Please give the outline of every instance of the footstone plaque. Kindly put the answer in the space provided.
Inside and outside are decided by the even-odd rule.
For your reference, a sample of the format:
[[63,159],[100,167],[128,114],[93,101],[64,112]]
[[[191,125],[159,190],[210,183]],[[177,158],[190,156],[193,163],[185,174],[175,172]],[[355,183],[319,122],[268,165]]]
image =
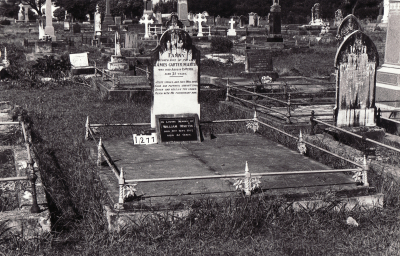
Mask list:
[[156,128],[158,136],[158,141],[163,142],[171,143],[176,142],[200,142],[199,121],[197,114],[193,115],[176,115],[178,116],[170,115],[164,115],[156,116],[157,126]]
[[192,44],[192,40],[188,33],[181,29],[169,29],[161,37],[159,46],[152,52],[152,61],[153,65],[152,72],[152,88],[153,98],[151,114],[151,124],[152,128],[156,128],[156,116],[169,115],[184,117],[192,117],[195,115],[200,118],[200,104],[198,103],[199,91],[199,83],[200,79],[199,74],[200,52]]

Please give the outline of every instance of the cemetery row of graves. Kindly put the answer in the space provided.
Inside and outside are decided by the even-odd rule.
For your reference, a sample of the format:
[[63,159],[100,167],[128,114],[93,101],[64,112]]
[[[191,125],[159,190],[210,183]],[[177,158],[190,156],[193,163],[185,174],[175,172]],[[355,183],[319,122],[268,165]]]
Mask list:
[[[6,159],[13,148],[17,175],[2,178],[9,196],[17,198],[20,211],[16,216],[32,214],[34,221],[17,224],[30,237],[34,232],[50,232],[52,211],[62,189],[48,186],[55,174],[51,168],[71,167],[73,163],[64,163],[59,167],[50,166],[47,156],[75,156],[96,165],[93,174],[103,190],[100,200],[87,204],[107,216],[106,227],[113,231],[121,231],[134,220],[158,211],[173,210],[178,217],[190,215],[186,206],[192,201],[206,196],[216,201],[231,196],[238,198],[254,197],[272,200],[284,198],[284,205],[296,211],[310,207],[352,211],[356,207],[379,208],[397,201],[392,195],[383,195],[387,187],[376,180],[383,173],[398,176],[397,96],[398,72],[397,28],[390,29],[391,21],[399,18],[399,6],[397,2],[390,11],[384,61],[380,60],[378,48],[358,19],[352,15],[343,18],[334,31],[326,27],[319,15],[317,6],[313,8],[312,23],[296,30],[295,38],[289,31],[282,31],[279,2],[274,0],[269,19],[268,36],[263,28],[239,30],[234,27],[236,22],[233,18],[218,37],[218,27],[210,24],[206,33],[201,24],[208,21],[201,14],[193,19],[199,26],[194,30],[187,13],[187,6],[178,6],[178,14],[171,14],[167,23],[151,28],[152,18],[146,11],[140,22],[141,33],[133,31],[139,27],[122,24],[120,20],[113,21],[108,10],[103,23],[95,16],[95,25],[65,23],[61,31],[53,28],[51,19],[39,21],[39,38],[24,38],[26,60],[40,62],[50,56],[58,58],[67,50],[71,67],[61,72],[69,75],[54,77],[45,72],[38,79],[43,83],[55,84],[68,80],[80,89],[71,88],[70,96],[57,103],[42,94],[36,106],[29,100],[32,110],[13,107],[10,102],[2,102],[1,128],[5,127],[4,139],[13,134],[20,138],[7,139],[2,152]],[[287,50],[292,52],[312,49],[311,37],[322,47],[337,44],[335,57],[331,60],[336,72],[330,79],[298,76],[284,76],[274,68],[275,54]],[[217,37],[223,42],[231,41],[236,54],[203,54]],[[214,76],[202,74],[203,63],[215,63]],[[75,152],[64,152],[56,141],[74,140],[66,148],[80,148]],[[92,62],[89,56],[98,49],[104,61]],[[68,107],[78,102],[81,113],[70,114]],[[6,72],[11,66],[5,50],[2,67]],[[52,120],[60,126],[57,136],[51,134]],[[224,69],[232,70],[238,75],[220,76]],[[326,196],[333,196],[343,203],[335,206]],[[55,111],[63,111],[65,120],[59,120]],[[30,123],[25,111],[34,115],[34,123]],[[47,203],[44,194],[45,189],[53,197]],[[60,187],[72,190],[75,184],[69,183]],[[79,51],[84,43],[92,52]],[[49,111],[50,101],[54,106],[54,112]],[[13,143],[24,146],[15,150]],[[239,62],[241,70],[234,69]],[[45,107],[51,114],[42,112]]]

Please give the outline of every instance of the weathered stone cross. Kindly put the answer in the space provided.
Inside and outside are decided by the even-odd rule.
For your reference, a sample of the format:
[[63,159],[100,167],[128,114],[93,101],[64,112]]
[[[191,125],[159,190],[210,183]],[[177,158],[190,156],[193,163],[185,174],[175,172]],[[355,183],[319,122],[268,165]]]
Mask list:
[[148,26],[149,28],[149,24],[153,24],[154,22],[151,18],[149,21],[148,16],[149,16],[148,14],[144,14],[143,17],[145,19],[142,19],[138,22],[141,24],[145,24],[145,34],[144,38],[147,39],[149,39],[149,33],[148,33],[149,31]]
[[[196,22],[198,22],[199,23],[198,28],[198,32],[197,36],[200,37],[204,36],[203,35],[202,28],[202,24],[200,23],[208,21],[204,18],[203,18],[201,13],[200,13],[195,17],[194,17],[193,21]],[[197,18],[198,17],[200,18]]]
[[233,19],[232,17],[230,21],[229,20],[230,27],[231,25],[230,29],[233,30],[233,28],[234,30],[233,25],[236,23]]

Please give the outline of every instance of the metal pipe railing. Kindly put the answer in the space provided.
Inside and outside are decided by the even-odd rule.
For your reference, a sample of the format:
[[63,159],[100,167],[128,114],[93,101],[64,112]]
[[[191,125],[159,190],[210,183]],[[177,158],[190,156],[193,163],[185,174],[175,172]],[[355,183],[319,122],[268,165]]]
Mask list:
[[287,114],[285,113],[283,113],[273,109],[259,104],[246,100],[230,95],[227,95],[228,97],[239,100],[243,102],[245,102],[253,105],[267,110],[270,111],[274,112],[283,116],[286,118],[287,118]]
[[[196,176],[164,178],[139,179],[126,180],[125,183],[136,183],[143,182],[141,183],[152,182],[175,181],[188,180],[210,179],[231,178],[235,178],[244,177],[244,173],[240,174],[233,174],[205,176]],[[326,173],[349,172],[361,171],[359,167],[358,169],[346,169],[326,170],[304,171],[300,171],[278,172],[273,172],[255,173],[251,173],[251,176],[267,176],[290,175],[298,175],[307,174]]]
[[234,86],[226,85],[229,86],[231,90],[232,89],[248,93],[249,94],[261,97],[275,101],[286,105],[289,105],[288,102],[287,102],[277,99],[270,97],[260,94],[253,92],[248,91],[238,88]]
[[377,141],[372,140],[368,138],[365,138],[362,136],[346,130],[335,126],[322,121],[315,118],[311,117],[314,122],[320,123],[327,126],[335,129],[340,131],[351,135],[360,139],[365,139],[365,141],[373,143],[377,145],[385,148],[390,149],[399,153],[400,153],[400,149],[381,143]]
[[380,118],[381,120],[390,121],[395,123],[400,124],[400,121],[395,120],[387,118],[381,117]]

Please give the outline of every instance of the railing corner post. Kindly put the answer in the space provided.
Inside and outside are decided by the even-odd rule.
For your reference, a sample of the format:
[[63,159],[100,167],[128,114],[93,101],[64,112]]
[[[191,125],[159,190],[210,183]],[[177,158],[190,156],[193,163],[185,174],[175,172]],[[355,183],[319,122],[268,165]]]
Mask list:
[[380,126],[381,122],[381,110],[379,107],[377,111],[376,122],[377,126]]
[[90,130],[89,116],[87,116],[87,118],[85,128],[85,140],[88,140],[89,138],[89,128]]
[[124,194],[125,194],[124,190],[125,182],[123,168],[121,168],[119,179],[119,197],[118,202],[117,209],[121,210],[124,209],[124,205],[123,207],[124,201]]
[[315,113],[313,109],[311,112],[311,115],[310,120],[311,124],[310,135],[315,135],[315,130],[314,132],[315,128],[315,120],[314,122],[315,115],[314,117]]
[[249,172],[247,160],[246,162],[245,170],[244,185],[244,191],[246,196],[251,196],[251,173]]
[[290,93],[288,93],[287,108],[287,123],[290,124],[291,124],[291,119],[290,121],[291,113],[291,97]]
[[[38,177],[37,176],[34,169],[34,162],[29,151],[28,156],[28,164],[30,171],[29,179],[31,183],[32,195],[32,206],[30,210],[31,213],[40,213],[40,209],[38,205],[37,200],[36,185],[35,183]],[[28,150],[30,150],[29,148],[28,146]]]
[[102,162],[102,140],[101,138],[99,139],[98,150],[97,165],[98,166],[100,167]]
[[363,167],[362,182],[364,187],[369,187],[368,178],[369,165],[367,160],[367,156],[368,155],[364,154]]
[[225,101],[229,101],[229,86],[227,83],[226,96]]

